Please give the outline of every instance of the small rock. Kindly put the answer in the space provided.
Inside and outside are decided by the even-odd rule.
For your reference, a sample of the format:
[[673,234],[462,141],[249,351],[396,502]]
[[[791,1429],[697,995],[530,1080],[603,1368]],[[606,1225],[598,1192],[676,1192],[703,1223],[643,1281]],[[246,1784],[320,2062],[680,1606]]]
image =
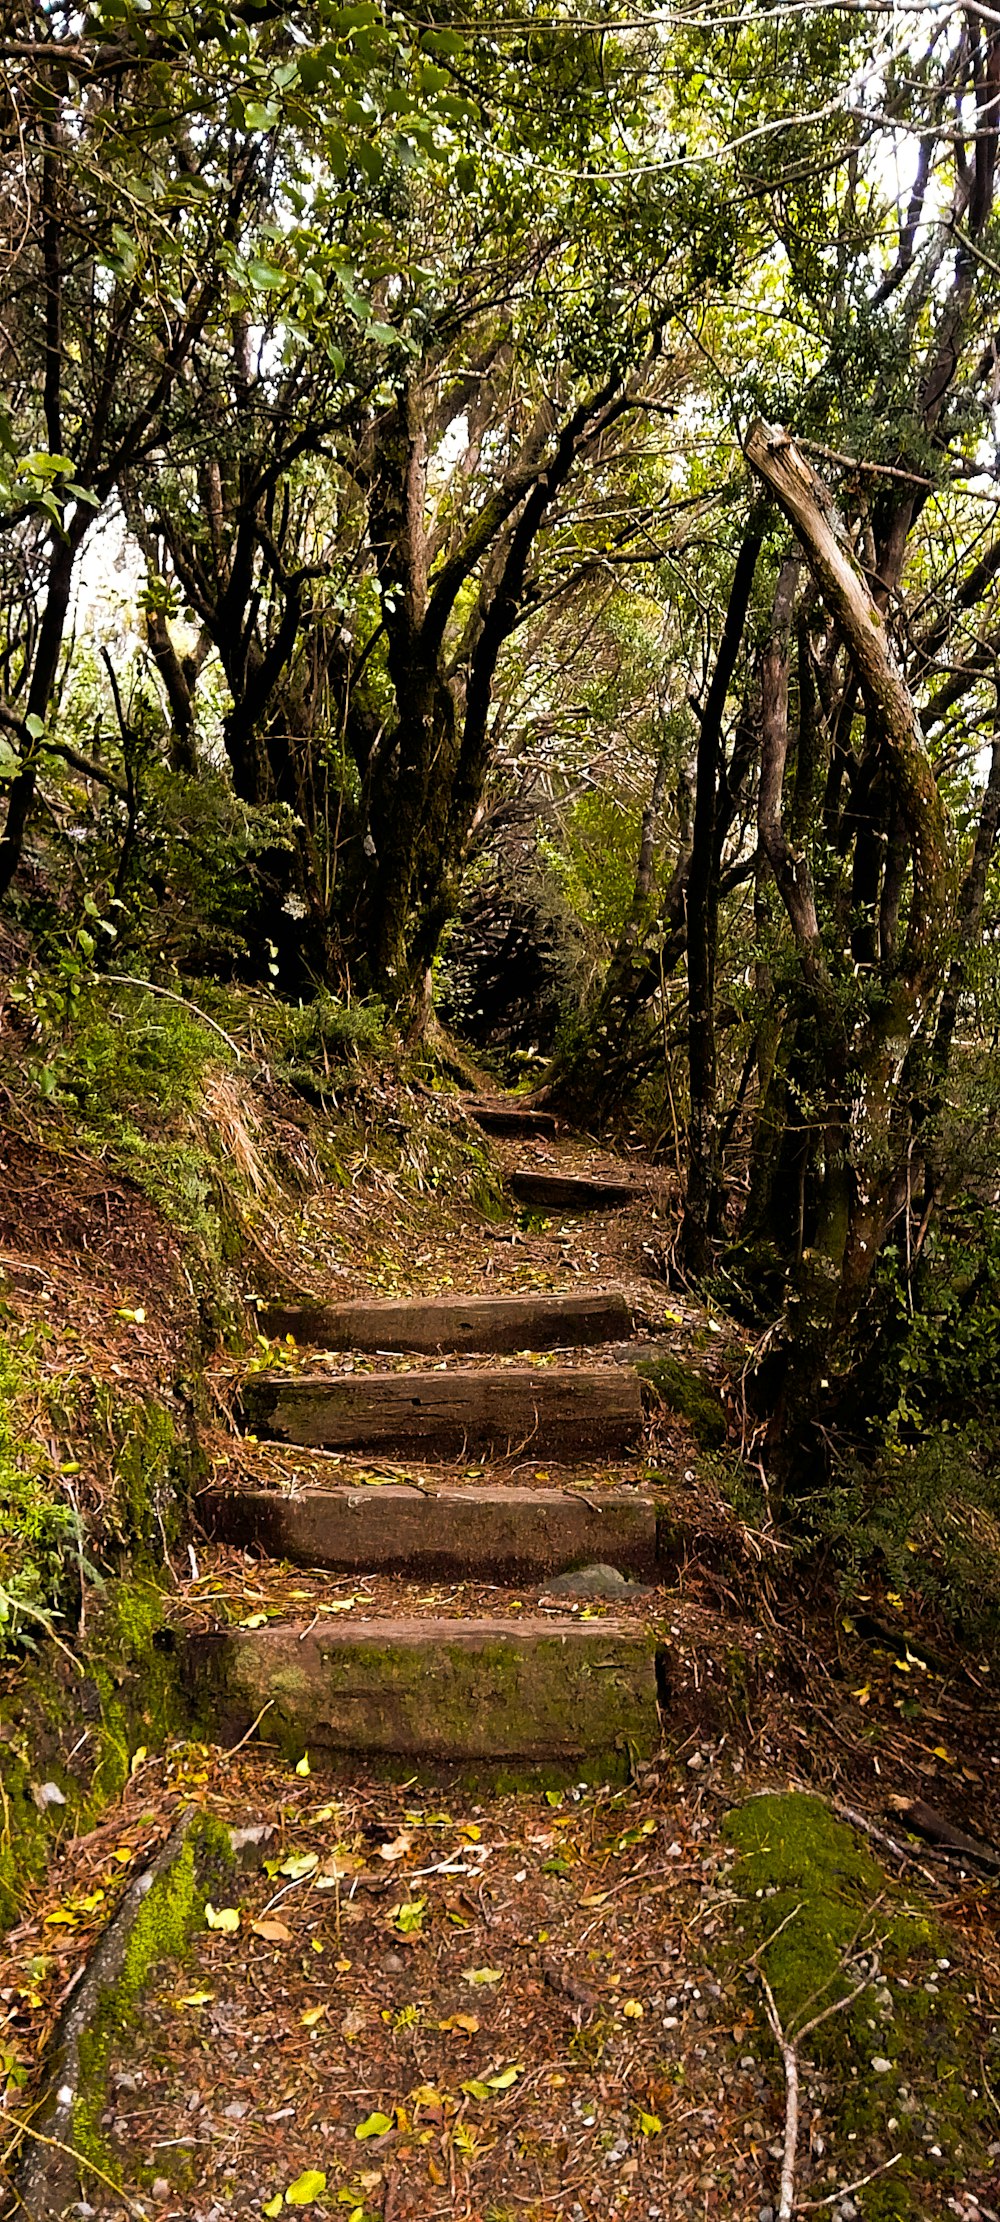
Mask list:
[[892,2072],[893,2063],[887,2058],[880,2056],[875,2056],[872,2060],[871,2065],[874,2072],[879,2075],[886,2074]]
[[636,1594],[645,1594],[641,1585],[633,1584],[616,1568],[606,1563],[596,1563],[562,1574],[546,1582],[543,1593],[588,1598],[620,1595],[627,1591]]
[[774,2210],[772,2206],[766,2205],[759,2210],[759,2222],[774,2222]]
[[690,1771],[698,1772],[705,1767],[705,1760],[702,1752],[696,1751],[687,1759],[687,1766]]
[[384,1967],[387,1972],[395,1973],[402,1972],[406,1964],[400,1955],[394,1953],[388,1953],[385,1958]]
[[159,2203],[164,2204],[168,2202],[171,2196],[171,2187],[169,2181],[160,2175],[154,2179],[152,2186],[152,2196]]
[[56,1783],[50,1781],[39,1785],[31,1784],[31,1795],[38,1810],[43,1813],[51,1806],[64,1807],[66,1803],[65,1796]]

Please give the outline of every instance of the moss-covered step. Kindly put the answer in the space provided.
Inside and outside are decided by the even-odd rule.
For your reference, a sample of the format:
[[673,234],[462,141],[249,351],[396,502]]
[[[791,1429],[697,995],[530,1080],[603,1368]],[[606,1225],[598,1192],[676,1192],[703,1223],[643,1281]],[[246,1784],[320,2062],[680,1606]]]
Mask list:
[[517,1167],[506,1174],[505,1185],[511,1196],[524,1205],[541,1210],[581,1212],[594,1209],[621,1208],[647,1192],[642,1180],[611,1174],[569,1174],[532,1167]]
[[242,1400],[243,1423],[259,1436],[316,1448],[453,1455],[488,1449],[501,1454],[530,1448],[531,1455],[572,1456],[626,1450],[641,1438],[644,1405],[637,1373],[626,1366],[597,1369],[511,1367],[492,1372],[454,1369],[404,1373],[296,1376],[261,1374],[246,1382]]
[[270,1337],[292,1337],[299,1345],[359,1351],[509,1351],[598,1344],[629,1336],[632,1324],[628,1303],[621,1291],[437,1296],[427,1298],[374,1300],[332,1305],[312,1304],[267,1306],[260,1315],[261,1330]]
[[570,1767],[655,1750],[659,1740],[656,1646],[644,1632],[606,1621],[554,1628],[550,1620],[534,1617],[523,1620],[376,1620],[336,1629],[280,1624],[255,1630],[227,1629],[188,1638],[188,1668],[196,1712],[206,1732],[229,1744],[261,1719],[261,1735],[289,1750],[364,1758],[370,1761],[470,1765],[493,1769],[545,1766]]
[[487,1132],[554,1134],[564,1122],[553,1112],[513,1098],[504,1099],[464,1097],[461,1105],[472,1119]]
[[571,1490],[477,1487],[423,1491],[402,1485],[327,1488],[289,1496],[273,1490],[213,1489],[199,1499],[199,1512],[207,1531],[222,1542],[255,1547],[275,1559],[350,1572],[410,1573],[417,1579],[470,1577],[499,1585],[529,1582],[597,1561],[637,1574],[655,1575],[657,1563],[657,1519],[655,1499],[629,1491],[615,1491],[591,1498]]

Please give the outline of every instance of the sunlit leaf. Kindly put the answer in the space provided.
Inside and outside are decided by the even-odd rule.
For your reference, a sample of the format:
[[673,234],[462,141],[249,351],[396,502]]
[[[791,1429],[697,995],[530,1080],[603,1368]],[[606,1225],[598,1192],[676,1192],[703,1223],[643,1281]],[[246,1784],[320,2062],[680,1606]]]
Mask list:
[[327,2190],[327,2178],[324,2172],[310,2169],[304,2172],[286,2190],[284,2195],[285,2205],[303,2207],[313,2203]]
[[239,1930],[241,1917],[238,1909],[231,1907],[216,1909],[209,1900],[205,1907],[205,1920],[209,1929],[227,1934],[232,1934]]

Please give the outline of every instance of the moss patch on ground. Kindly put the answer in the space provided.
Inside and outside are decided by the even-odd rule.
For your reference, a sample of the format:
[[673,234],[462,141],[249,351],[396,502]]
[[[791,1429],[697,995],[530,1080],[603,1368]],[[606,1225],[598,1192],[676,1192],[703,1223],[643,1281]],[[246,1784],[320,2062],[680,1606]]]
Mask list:
[[[958,1968],[962,1952],[933,1911],[890,1879],[846,1825],[818,1798],[791,1793],[757,1797],[727,1816],[722,1833],[737,1854],[732,1879],[740,1901],[730,1942],[733,1961],[760,1966],[771,1987],[782,2026],[791,2037],[835,2001],[847,2001],[860,1981],[865,1988],[802,2040],[801,2067],[806,2092],[820,2110],[837,2183],[880,2169],[898,2152],[902,2159],[864,2190],[864,2222],[922,2222],[930,2185],[960,2188],[986,2161],[995,2125],[984,2090],[984,2031]],[[755,2009],[758,2024],[765,2025],[762,2004]],[[810,2118],[805,2095],[802,2119]]]
[[154,1881],[141,1902],[125,1945],[119,1973],[100,1997],[96,2013],[79,2040],[80,2086],[73,2113],[73,2147],[117,2182],[118,2172],[115,2156],[100,2126],[106,2098],[108,2070],[113,2048],[135,2025],[141,1996],[155,1968],[166,1962],[183,1961],[189,1938],[204,1916],[205,1902],[214,1894],[225,1899],[231,1886],[235,1865],[229,1831],[209,1816],[201,1816],[187,1834],[174,1859]]
[[648,1359],[638,1359],[635,1370],[649,1382],[669,1408],[687,1421],[699,1445],[704,1449],[719,1449],[726,1440],[728,1427],[724,1406],[717,1391],[704,1375],[675,1356],[664,1354]]
[[[107,1802],[122,1792],[138,1748],[161,1749],[170,1735],[187,1727],[187,1716],[173,1631],[165,1624],[163,1595],[152,1579],[108,1581],[91,1613],[87,1635],[76,1656],[48,1647],[23,1667],[9,1696],[0,1701],[0,1930],[17,1919],[28,1891],[43,1876],[54,1838],[69,1828],[78,1835],[95,1824]],[[39,1807],[37,1792],[42,1784],[54,1785],[63,1800]]]

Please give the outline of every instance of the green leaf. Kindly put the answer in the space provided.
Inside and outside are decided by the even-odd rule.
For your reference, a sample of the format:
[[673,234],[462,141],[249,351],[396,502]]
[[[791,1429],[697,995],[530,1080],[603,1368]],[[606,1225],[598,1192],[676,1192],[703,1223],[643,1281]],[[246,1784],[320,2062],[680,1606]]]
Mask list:
[[393,2118],[376,2110],[355,2127],[355,2139],[362,2140],[387,2134],[393,2127]]

